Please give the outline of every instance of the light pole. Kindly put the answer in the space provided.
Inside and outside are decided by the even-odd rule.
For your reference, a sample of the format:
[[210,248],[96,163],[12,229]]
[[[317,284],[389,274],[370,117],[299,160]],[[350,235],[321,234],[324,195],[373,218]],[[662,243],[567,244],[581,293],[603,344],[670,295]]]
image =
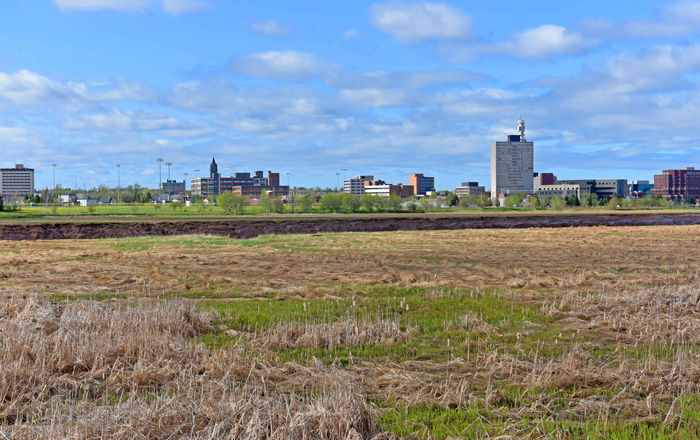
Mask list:
[[55,203],[56,187],[55,179],[55,175],[57,164],[53,163],[55,164],[52,164],[53,170],[53,189],[52,202]]
[[169,181],[171,177],[170,172],[170,167],[174,164],[171,162],[166,163],[165,164],[168,168],[168,179]]
[[118,175],[118,189],[117,187],[118,193],[118,205],[120,202],[120,164],[117,164],[116,167],[117,167]]
[[[157,158],[156,160],[159,164],[159,186],[158,184],[159,190],[159,200],[162,193],[162,173],[161,173],[163,158]],[[161,201],[160,199],[159,202]]]
[[338,192],[339,181],[339,177],[340,173],[338,172],[334,173],[336,174],[337,180],[335,192]]
[[[347,169],[344,168],[340,170],[343,171],[343,181],[345,185],[346,176],[346,173]],[[343,187],[343,193],[344,191],[344,185]]]
[[[197,169],[195,171],[194,169],[195,175],[195,182],[197,182],[200,189],[201,192],[201,183],[198,182],[198,172],[201,170]],[[196,197],[197,193],[192,189],[194,194],[193,193],[195,204],[196,202]]]
[[185,178],[184,183],[185,198],[187,195],[187,186],[186,182],[188,174],[186,171],[184,174]]

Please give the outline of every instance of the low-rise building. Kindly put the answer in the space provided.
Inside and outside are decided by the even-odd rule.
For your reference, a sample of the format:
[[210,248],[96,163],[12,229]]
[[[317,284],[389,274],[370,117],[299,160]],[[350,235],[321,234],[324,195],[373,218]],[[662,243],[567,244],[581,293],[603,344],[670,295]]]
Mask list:
[[388,184],[381,180],[375,181],[365,181],[364,194],[375,195],[385,197],[389,197],[393,194],[403,198],[407,198],[413,196],[414,187],[410,185],[404,185],[400,183],[395,185],[393,184]]
[[555,196],[567,198],[575,195],[579,201],[583,196],[590,193],[590,186],[579,184],[565,184],[560,182],[553,185],[538,185],[535,190],[537,197],[541,199],[550,199]]
[[692,166],[674,170],[665,170],[660,174],[654,176],[654,187],[651,191],[652,194],[669,199],[686,200],[694,199],[696,200],[700,199],[700,170],[696,170]]
[[576,180],[558,180],[557,184],[562,185],[581,185],[581,188],[589,187],[588,191],[591,194],[596,194],[599,198],[625,197],[629,196],[629,191],[626,179],[578,179]]
[[259,195],[264,191],[271,191],[276,194],[286,196],[289,194],[289,186],[284,185],[280,185],[280,174],[268,171],[267,176],[263,176],[263,171],[255,171],[252,175],[248,172],[238,172],[231,175],[231,177],[223,177],[218,171],[218,166],[213,158],[210,168],[210,177],[198,177],[191,180],[191,192],[193,196],[206,197],[213,195],[218,195],[224,192],[231,192],[241,195]]
[[456,195],[460,198],[464,196],[478,196],[485,193],[485,186],[479,186],[477,182],[462,182],[461,186],[455,188]]
[[351,194],[355,194],[361,196],[364,194],[364,189],[365,187],[364,182],[369,181],[374,181],[374,175],[359,175],[349,179],[344,179],[344,193]]
[[174,180],[166,180],[166,182],[161,182],[159,190],[163,192],[171,194],[175,194],[186,195],[186,183],[184,180],[181,182]]
[[630,196],[638,198],[644,197],[650,194],[652,189],[654,188],[654,184],[647,180],[634,180],[629,186],[629,190]]

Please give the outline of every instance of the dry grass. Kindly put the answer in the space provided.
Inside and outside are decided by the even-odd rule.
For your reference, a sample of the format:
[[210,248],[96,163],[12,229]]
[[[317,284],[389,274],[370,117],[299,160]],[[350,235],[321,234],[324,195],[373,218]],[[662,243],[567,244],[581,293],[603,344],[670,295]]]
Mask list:
[[334,350],[340,347],[358,347],[366,345],[389,345],[399,342],[405,342],[410,340],[414,327],[410,325],[403,331],[399,321],[395,319],[358,319],[353,316],[349,316],[334,323],[302,324],[278,323],[253,336],[251,342],[252,347],[274,350],[290,348],[304,348],[313,347]]
[[139,304],[127,307],[84,301],[57,304],[36,299],[1,298],[0,303],[0,430],[4,437],[20,439],[161,439],[165,438],[200,439],[291,439],[314,438],[322,439],[369,438],[380,433],[362,397],[353,390],[343,374],[325,366],[305,367],[295,364],[271,365],[247,359],[237,350],[213,352],[188,342],[188,338],[207,328],[206,318],[181,301]]
[[69,295],[100,293],[153,296],[171,292],[196,292],[201,296],[246,296],[315,297],[338,294],[348,286],[362,285],[409,286],[447,288],[470,286],[509,288],[525,291],[570,288],[582,291],[603,288],[610,289],[664,282],[669,272],[697,272],[700,256],[700,226],[667,226],[661,227],[604,227],[518,230],[484,230],[306,235],[263,237],[245,242],[216,238],[183,237],[135,239],[132,246],[128,240],[0,242],[0,291],[46,292]]

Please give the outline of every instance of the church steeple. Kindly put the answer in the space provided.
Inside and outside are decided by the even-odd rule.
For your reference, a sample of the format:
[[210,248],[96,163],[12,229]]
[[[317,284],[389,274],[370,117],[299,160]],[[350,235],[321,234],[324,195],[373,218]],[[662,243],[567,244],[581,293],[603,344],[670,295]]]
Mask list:
[[216,178],[218,174],[218,167],[216,163],[214,157],[210,166],[210,177],[212,178]]

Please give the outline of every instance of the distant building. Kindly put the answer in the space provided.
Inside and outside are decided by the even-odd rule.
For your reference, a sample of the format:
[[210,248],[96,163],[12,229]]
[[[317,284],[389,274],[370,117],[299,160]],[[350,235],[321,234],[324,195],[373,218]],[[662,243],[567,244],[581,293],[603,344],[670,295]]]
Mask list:
[[[598,179],[580,180],[558,180],[557,184],[562,185],[580,185],[583,192],[590,192],[590,194],[595,194],[601,198],[610,198],[618,196],[623,197],[627,197],[629,194],[629,190],[626,179]],[[585,186],[589,189],[584,190]]]
[[165,182],[160,184],[160,191],[171,194],[175,194],[184,195],[186,194],[186,181],[179,182],[175,180],[168,180]]
[[239,172],[235,173],[230,177],[222,177],[218,170],[218,166],[213,158],[210,168],[210,177],[199,177],[191,180],[191,192],[193,196],[206,197],[212,195],[218,195],[224,192],[231,192],[242,195],[258,196],[264,191],[271,191],[273,194],[287,196],[289,193],[289,186],[280,185],[280,174],[268,171],[266,178],[263,175],[263,171],[255,171],[252,176],[247,172]]
[[0,169],[0,194],[4,197],[23,197],[28,194],[31,195],[34,193],[34,169],[29,168],[25,168],[23,164],[16,164],[14,168],[4,168]]
[[455,188],[456,195],[460,198],[464,196],[478,196],[485,193],[485,186],[479,186],[477,182],[462,182],[461,186]]
[[364,182],[369,181],[374,181],[374,175],[359,175],[349,179],[344,179],[344,193],[351,194],[355,194],[360,196],[364,195]]
[[410,185],[404,185],[400,183],[395,185],[393,184],[388,184],[380,179],[376,181],[365,181],[364,194],[375,195],[385,197],[389,197],[393,194],[403,198],[407,198],[413,196],[414,187]]
[[555,196],[567,198],[575,195],[579,201],[582,197],[590,192],[590,186],[579,184],[567,184],[559,182],[551,185],[538,185],[535,190],[535,194],[541,199],[550,199]]
[[682,199],[689,200],[692,198],[697,200],[700,199],[700,170],[697,170],[693,167],[687,167],[675,170],[665,170],[660,174],[654,176],[654,186],[651,192],[652,194],[669,199]]
[[536,190],[538,186],[543,185],[555,185],[558,181],[556,176],[552,173],[533,173],[533,190]]
[[435,191],[434,177],[428,177],[421,174],[410,174],[409,179],[409,183],[414,189],[414,195],[426,195],[426,193]]
[[638,198],[646,196],[650,194],[652,189],[654,188],[654,184],[649,182],[648,180],[634,180],[629,185],[629,190],[630,196]]
[[518,124],[519,135],[509,135],[506,142],[491,142],[491,192],[492,198],[497,198],[501,194],[507,194],[518,192],[532,194],[533,187],[534,143],[525,140],[525,120],[519,119]]

